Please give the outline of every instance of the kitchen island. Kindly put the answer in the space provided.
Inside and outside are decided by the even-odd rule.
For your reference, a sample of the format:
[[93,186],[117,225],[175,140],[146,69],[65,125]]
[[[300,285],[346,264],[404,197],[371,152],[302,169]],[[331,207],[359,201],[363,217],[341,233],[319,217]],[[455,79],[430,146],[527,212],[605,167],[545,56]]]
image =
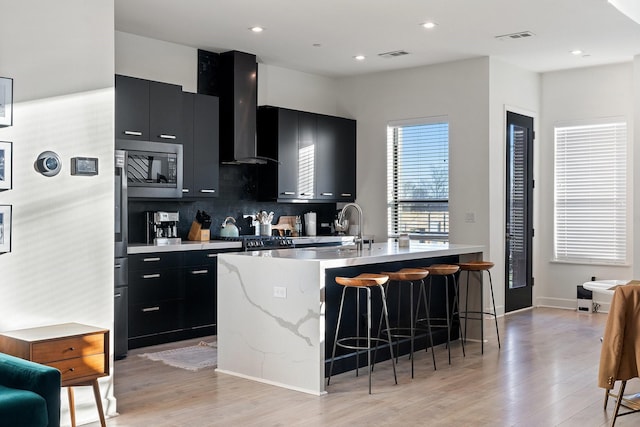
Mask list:
[[[361,250],[352,245],[333,248],[294,249],[218,254],[218,366],[217,371],[317,395],[325,393],[325,375],[336,323],[340,287],[333,281],[337,275],[350,276],[365,272],[393,271],[403,267],[415,267],[447,262],[467,261],[482,258],[483,246],[459,245],[439,242],[427,243],[412,242],[409,248],[400,248],[396,242],[376,243]],[[340,356],[344,370],[352,369],[349,360],[354,358],[347,354]],[[442,297],[435,293],[431,305],[444,305]]]

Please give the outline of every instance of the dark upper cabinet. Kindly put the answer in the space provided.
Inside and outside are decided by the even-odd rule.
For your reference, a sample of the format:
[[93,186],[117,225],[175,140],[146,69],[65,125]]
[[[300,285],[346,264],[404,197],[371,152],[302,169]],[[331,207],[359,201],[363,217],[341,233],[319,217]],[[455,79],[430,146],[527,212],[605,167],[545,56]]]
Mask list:
[[259,192],[261,198],[283,201],[296,200],[306,200],[334,202],[355,200],[356,138],[356,122],[353,120],[269,106],[263,106],[258,109],[257,131],[258,139],[258,155],[277,159],[278,163],[271,162],[260,167]]
[[189,93],[183,93],[184,140],[183,138],[184,156],[183,198],[206,198],[218,196],[219,172],[219,97]]
[[322,166],[317,175],[317,199],[349,202],[355,200],[356,192],[356,121],[345,118],[319,115],[317,119],[317,133],[316,156],[317,164]]
[[116,139],[132,139],[148,141],[182,143],[182,90],[181,86],[120,75],[115,75],[115,127]]
[[115,75],[115,129],[116,139],[126,139],[149,140],[149,82],[146,80],[120,75]]

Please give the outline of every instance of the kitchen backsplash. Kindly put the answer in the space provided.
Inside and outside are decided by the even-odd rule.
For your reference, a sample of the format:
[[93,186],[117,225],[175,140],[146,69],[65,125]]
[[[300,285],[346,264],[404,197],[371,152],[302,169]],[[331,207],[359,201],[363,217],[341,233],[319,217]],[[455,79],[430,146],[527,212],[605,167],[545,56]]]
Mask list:
[[[274,211],[274,225],[282,215],[301,215],[306,212],[313,211],[317,213],[319,227],[321,223],[333,223],[336,213],[336,203],[326,203],[319,204],[305,203],[281,203],[257,201],[256,192],[256,165],[220,165],[219,180],[219,197],[210,199],[201,199],[196,201],[180,200],[152,200],[142,199],[130,200],[128,205],[129,235],[129,243],[145,243],[145,211],[160,211],[179,212],[180,218],[178,229],[178,235],[186,241],[191,224],[195,217],[197,210],[203,210],[212,216],[211,239],[219,235],[221,224],[226,217],[230,216],[235,218],[242,234],[248,234],[248,224],[243,221],[243,215],[254,214],[261,210]],[[318,228],[318,234],[328,234],[328,229]]]

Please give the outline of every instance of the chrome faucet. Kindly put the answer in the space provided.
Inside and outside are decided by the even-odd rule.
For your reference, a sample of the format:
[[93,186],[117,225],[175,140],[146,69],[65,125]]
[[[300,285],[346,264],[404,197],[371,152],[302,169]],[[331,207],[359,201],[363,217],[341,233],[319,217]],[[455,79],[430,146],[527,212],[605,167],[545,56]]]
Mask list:
[[[358,214],[358,234],[356,238],[356,243],[358,251],[363,249],[363,213],[362,209],[358,204],[354,203],[348,203],[343,207],[338,216],[338,221],[342,222],[345,214],[348,208],[353,208],[357,210]],[[371,249],[371,247],[368,248]]]

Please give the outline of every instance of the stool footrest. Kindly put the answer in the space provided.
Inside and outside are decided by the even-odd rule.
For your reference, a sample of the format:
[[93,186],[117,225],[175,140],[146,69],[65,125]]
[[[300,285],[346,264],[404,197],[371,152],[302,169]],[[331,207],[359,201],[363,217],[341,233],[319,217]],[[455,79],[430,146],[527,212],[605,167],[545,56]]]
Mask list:
[[[336,345],[343,348],[358,350],[368,350],[373,348],[366,345],[362,345],[356,344],[354,345],[344,344],[344,342],[349,341],[355,341],[359,343],[361,341],[367,342],[367,337],[344,337],[337,340]],[[385,339],[372,337],[369,339],[373,342],[382,342],[389,345],[389,341]]]

